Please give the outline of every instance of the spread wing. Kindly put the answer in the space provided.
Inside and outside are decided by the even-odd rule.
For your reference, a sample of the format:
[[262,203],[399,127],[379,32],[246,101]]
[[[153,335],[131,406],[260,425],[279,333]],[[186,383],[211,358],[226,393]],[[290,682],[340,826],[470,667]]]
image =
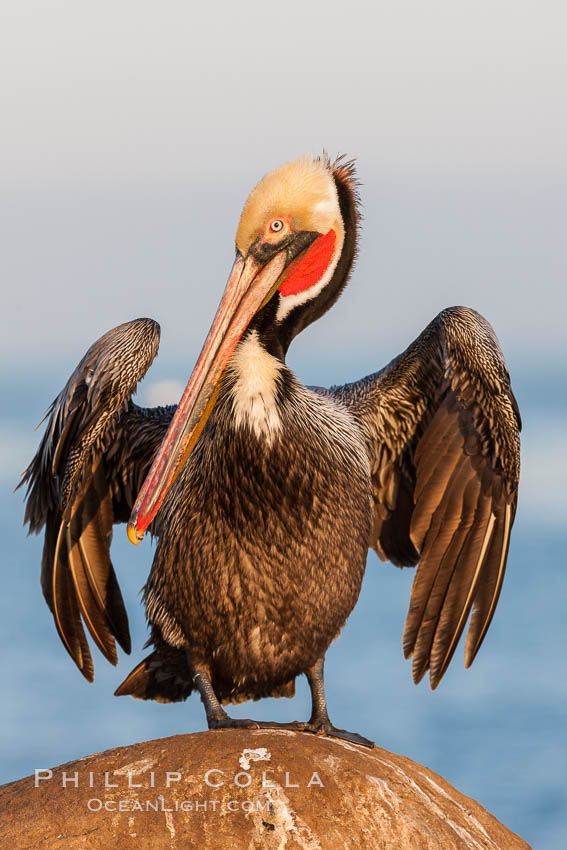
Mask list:
[[442,311],[404,353],[392,361],[385,369],[356,383],[333,389],[334,393],[353,413],[365,436],[371,461],[375,519],[370,544],[382,559],[401,566],[419,564],[413,584],[403,640],[405,658],[413,656],[413,678],[417,684],[429,668],[431,685],[435,689],[446,671],[472,608],[465,649],[465,666],[470,667],[485,637],[497,604],[505,571],[511,529],[517,504],[520,417],[499,343],[490,324],[472,308],[455,307]]
[[93,663],[83,626],[84,622],[97,646],[111,663],[117,664],[115,639],[126,653],[131,651],[127,614],[110,556],[110,545],[113,523],[127,521],[137,493],[170,422],[175,408],[141,409],[130,398],[156,355],[159,343],[159,325],[151,319],[138,319],[114,328],[91,346],[46,414],[47,426],[37,453],[24,473],[20,485],[27,485],[25,521],[33,534],[45,529],[41,579],[43,592],[62,642],[85,677],[92,682],[94,673]]

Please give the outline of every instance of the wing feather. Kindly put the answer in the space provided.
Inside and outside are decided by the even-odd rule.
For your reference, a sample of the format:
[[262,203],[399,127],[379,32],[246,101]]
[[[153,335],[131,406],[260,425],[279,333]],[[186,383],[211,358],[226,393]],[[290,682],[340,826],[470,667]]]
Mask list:
[[483,641],[495,611],[503,581],[516,502],[519,477],[519,433],[521,422],[505,362],[493,329],[484,318],[470,308],[454,307],[440,313],[406,351],[380,372],[349,385],[332,389],[334,394],[352,413],[365,437],[371,466],[375,516],[370,542],[383,560],[389,559],[397,565],[414,565],[418,562],[403,637],[404,655],[413,658],[413,677],[417,683],[429,669],[432,688],[437,686],[444,675],[470,615],[465,651],[465,664],[470,667]]
[[415,681],[419,681],[428,668],[430,652],[439,618],[445,602],[447,591],[457,563],[470,531],[470,524],[459,523],[455,518],[462,512],[463,498],[476,498],[477,492],[474,480],[466,490],[464,495],[458,488],[451,488],[444,496],[435,513],[432,525],[425,544],[419,569],[413,586],[403,639],[404,657],[410,657],[413,653],[413,675]]
[[52,572],[52,610],[57,631],[64,645],[81,672],[88,681],[92,682],[94,678],[94,668],[91,655],[81,621],[75,593],[68,567],[67,542],[63,524],[60,524],[53,561]]
[[460,436],[458,432],[445,447],[445,451],[435,452],[437,462],[436,475],[432,473],[426,483],[421,486],[421,475],[418,476],[414,497],[415,503],[410,530],[411,539],[418,551],[422,552],[423,548],[427,543],[427,539],[438,532],[441,518],[437,510],[447,492],[452,490],[450,484],[463,470],[465,460],[460,453]]
[[156,355],[159,342],[159,326],[151,319],[138,319],[113,329],[91,346],[48,411],[46,429],[37,453],[22,478],[21,484],[28,484],[25,520],[33,533],[46,528],[42,566],[42,587],[62,642],[85,677],[92,682],[94,670],[83,622],[103,655],[113,664],[117,664],[116,639],[126,653],[131,647],[127,614],[109,552],[113,524],[127,518],[138,488],[168,427],[174,409],[143,410],[132,403],[131,396]]
[[114,569],[110,560],[108,546],[97,522],[98,516],[83,530],[78,539],[78,544],[81,554],[87,579],[94,598],[99,609],[105,612],[107,623],[112,635],[117,639],[120,646],[128,655],[131,650],[131,644],[128,625],[128,620],[123,599]]
[[480,507],[475,513],[474,522],[468,532],[459,556],[454,566],[442,609],[439,614],[430,654],[431,685],[435,689],[448,665],[461,635],[472,605],[487,548],[492,536],[495,518],[488,505],[487,500],[483,500]]
[[502,530],[502,536],[501,540],[495,535],[485,561],[482,579],[477,594],[465,645],[465,667],[470,667],[474,660],[489,627],[497,605],[503,582],[510,541],[510,533],[513,520],[513,510],[511,504],[506,504],[504,511],[504,517],[499,519]]
[[93,639],[103,655],[115,666],[118,661],[114,640],[108,626],[103,609],[98,605],[86,573],[87,569],[79,545],[79,535],[75,516],[66,526],[67,556],[75,594],[82,617]]

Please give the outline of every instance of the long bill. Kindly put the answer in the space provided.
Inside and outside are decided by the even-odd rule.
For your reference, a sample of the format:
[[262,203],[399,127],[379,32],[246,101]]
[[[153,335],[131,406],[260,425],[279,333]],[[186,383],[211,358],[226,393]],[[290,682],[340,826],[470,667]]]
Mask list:
[[223,372],[237,344],[254,316],[276,291],[287,261],[285,250],[279,252],[264,267],[251,254],[245,259],[239,255],[235,261],[224,293],[202,350],[165,437],[137,498],[128,525],[128,538],[137,545],[142,539],[145,531],[155,516],[168,492],[194,447],[214,406]]

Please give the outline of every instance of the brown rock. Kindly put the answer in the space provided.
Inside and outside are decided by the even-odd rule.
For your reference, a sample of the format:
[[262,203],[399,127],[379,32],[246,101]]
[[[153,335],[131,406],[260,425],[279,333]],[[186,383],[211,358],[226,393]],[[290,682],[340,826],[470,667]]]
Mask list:
[[110,849],[233,850],[330,850],[352,848],[378,850],[525,850],[529,846],[470,798],[464,796],[438,775],[408,759],[377,748],[370,750],[333,739],[302,733],[268,730],[226,730],[177,736],[106,751],[0,787],[0,846],[11,850]]

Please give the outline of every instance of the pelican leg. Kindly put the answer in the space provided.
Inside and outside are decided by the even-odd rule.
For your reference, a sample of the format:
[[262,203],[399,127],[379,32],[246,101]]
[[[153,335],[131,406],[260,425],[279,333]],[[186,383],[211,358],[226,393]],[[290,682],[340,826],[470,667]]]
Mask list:
[[204,705],[209,729],[242,728],[270,728],[303,731],[340,738],[356,744],[373,747],[375,743],[360,735],[336,728],[332,725],[327,713],[323,674],[324,656],[306,673],[311,689],[312,697],[312,712],[310,720],[306,723],[297,722],[281,723],[270,721],[256,721],[245,718],[231,718],[223,709],[214,690],[208,670],[203,667],[195,667],[188,656],[193,683],[199,692]]
[[313,731],[332,725],[329,718],[327,710],[325,689],[324,682],[324,655],[317,660],[314,666],[307,671],[306,675],[310,686],[312,699],[312,710],[309,725],[313,727]]
[[277,727],[291,728],[290,724],[280,724],[268,722],[256,721],[244,718],[231,718],[223,709],[214,690],[208,670],[202,667],[194,666],[188,654],[188,661],[191,672],[193,684],[199,692],[205,709],[209,729]]
[[230,719],[222,707],[215,693],[208,673],[203,670],[198,670],[193,673],[192,678],[194,684],[200,694],[205,710],[209,729],[217,727],[225,721]]
[[202,669],[196,670],[195,669],[192,676],[193,683],[198,690],[205,708],[209,729],[244,728],[274,728],[300,731],[304,729],[306,725],[295,722],[287,723],[280,723],[269,721],[257,721],[245,718],[232,718],[225,712],[214,691],[208,672]]
[[198,690],[205,709],[209,729],[215,729],[237,727],[255,728],[258,724],[251,720],[245,719],[233,719],[223,709],[214,690],[208,670],[202,667],[198,667],[194,666],[188,652],[188,662],[192,677],[193,684]]
[[363,736],[334,727],[329,718],[327,710],[324,680],[324,656],[321,656],[313,666],[306,673],[307,678],[310,686],[312,699],[312,711],[310,719],[304,726],[304,730],[319,734],[323,734],[342,739],[357,744],[373,748],[376,744]]

